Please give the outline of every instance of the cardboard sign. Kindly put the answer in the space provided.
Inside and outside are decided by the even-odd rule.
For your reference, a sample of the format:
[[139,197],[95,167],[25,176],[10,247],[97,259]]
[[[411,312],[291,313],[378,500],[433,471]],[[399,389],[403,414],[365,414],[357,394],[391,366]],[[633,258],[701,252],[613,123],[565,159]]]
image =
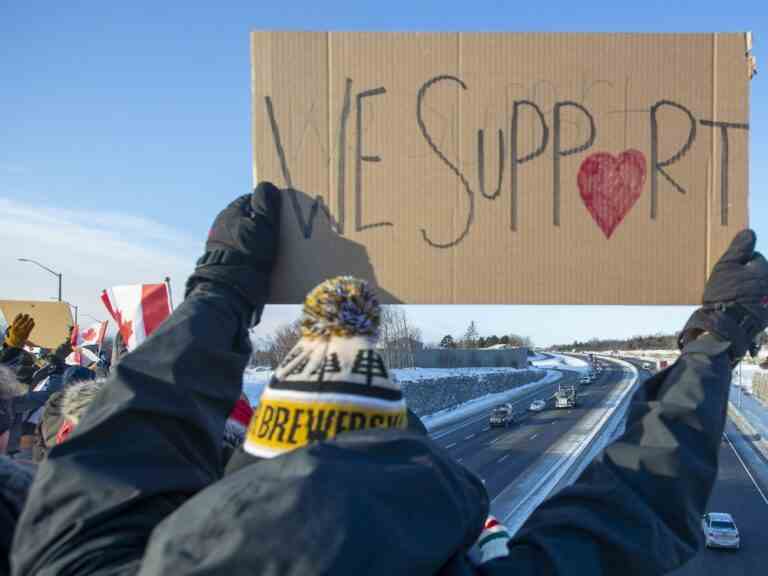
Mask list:
[[34,319],[35,325],[29,339],[30,343],[39,347],[54,349],[69,339],[69,329],[74,324],[69,305],[64,302],[8,300],[0,300],[0,309],[9,326],[18,314],[28,314]]
[[751,68],[743,34],[603,34],[325,33],[253,32],[252,37],[254,180],[270,180],[284,191],[282,240],[271,301],[297,304],[314,285],[335,274],[353,274],[373,281],[385,302],[422,303],[571,304],[698,304],[709,270],[736,232],[747,226],[748,91]]

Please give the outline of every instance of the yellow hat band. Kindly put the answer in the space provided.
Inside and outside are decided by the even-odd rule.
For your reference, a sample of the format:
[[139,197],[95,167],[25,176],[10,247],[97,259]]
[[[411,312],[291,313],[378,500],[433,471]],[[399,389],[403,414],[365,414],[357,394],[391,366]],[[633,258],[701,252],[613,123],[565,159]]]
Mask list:
[[404,402],[393,402],[393,410],[366,407],[355,404],[327,403],[315,400],[303,401],[296,399],[276,399],[262,397],[262,400],[251,420],[248,430],[244,448],[250,453],[262,457],[272,457],[308,444],[333,438],[344,432],[372,428],[396,428],[405,429],[407,425],[407,416]]

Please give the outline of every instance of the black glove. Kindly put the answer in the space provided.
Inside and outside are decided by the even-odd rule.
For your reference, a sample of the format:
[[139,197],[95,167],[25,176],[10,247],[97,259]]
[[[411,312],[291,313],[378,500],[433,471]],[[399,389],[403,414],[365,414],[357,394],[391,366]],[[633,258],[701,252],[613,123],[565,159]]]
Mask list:
[[210,231],[203,256],[198,260],[196,269],[187,282],[186,296],[201,282],[211,282],[227,286],[237,292],[253,311],[252,325],[257,323],[268,298],[271,274],[275,260],[279,237],[281,198],[279,189],[269,182],[261,182],[251,194],[242,196],[234,201],[217,216]]
[[715,266],[705,288],[702,307],[694,312],[680,335],[679,344],[682,348],[705,331],[731,343],[730,354],[732,360],[735,364],[750,350],[754,356],[757,340],[768,324],[768,261],[759,253],[755,251],[756,236],[752,230],[744,230],[738,234]]

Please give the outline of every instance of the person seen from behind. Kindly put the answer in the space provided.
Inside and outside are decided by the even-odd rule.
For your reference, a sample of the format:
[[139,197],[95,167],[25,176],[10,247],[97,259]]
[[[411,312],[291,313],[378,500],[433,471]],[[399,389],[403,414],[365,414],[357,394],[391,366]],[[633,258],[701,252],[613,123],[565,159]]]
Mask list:
[[264,182],[252,194],[236,200],[217,216],[183,302],[156,332],[114,366],[109,381],[65,443],[55,446],[40,466],[14,537],[11,561],[14,574],[292,574],[588,574],[635,575],[662,574],[682,566],[701,548],[700,519],[716,477],[718,453],[726,415],[731,367],[745,355],[768,323],[768,263],[755,249],[756,236],[749,229],[739,233],[713,269],[700,306],[682,330],[680,360],[644,383],[631,405],[624,434],[603,450],[572,485],[539,506],[513,538],[492,516],[483,482],[411,424],[400,386],[391,380],[376,348],[378,304],[371,288],[357,279],[339,278],[320,285],[305,301],[302,342],[281,363],[251,421],[244,446],[231,458],[226,476],[222,442],[226,420],[242,393],[242,375],[250,354],[248,329],[258,321],[266,301],[279,238],[280,191]]

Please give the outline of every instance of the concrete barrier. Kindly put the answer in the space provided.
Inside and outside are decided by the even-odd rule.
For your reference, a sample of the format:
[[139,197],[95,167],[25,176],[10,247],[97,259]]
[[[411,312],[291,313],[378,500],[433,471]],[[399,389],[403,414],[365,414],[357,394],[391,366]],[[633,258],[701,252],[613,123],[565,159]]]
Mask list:
[[735,405],[729,402],[728,411],[728,416],[741,433],[747,436],[752,446],[768,461],[768,442],[755,427],[751,425],[747,419],[738,409]]
[[504,522],[512,533],[516,532],[530,515],[548,496],[574,480],[604,446],[613,439],[618,427],[622,425],[626,411],[639,381],[637,368],[630,363],[608,357],[603,359],[621,364],[627,371],[628,375],[609,395],[602,406],[590,411],[583,417],[572,431],[552,446],[512,484],[499,494],[491,503],[491,511]]
[[414,352],[415,367],[428,368],[484,367],[508,367],[522,369],[528,366],[528,348],[482,349],[456,349],[446,348],[444,349],[427,349]]

